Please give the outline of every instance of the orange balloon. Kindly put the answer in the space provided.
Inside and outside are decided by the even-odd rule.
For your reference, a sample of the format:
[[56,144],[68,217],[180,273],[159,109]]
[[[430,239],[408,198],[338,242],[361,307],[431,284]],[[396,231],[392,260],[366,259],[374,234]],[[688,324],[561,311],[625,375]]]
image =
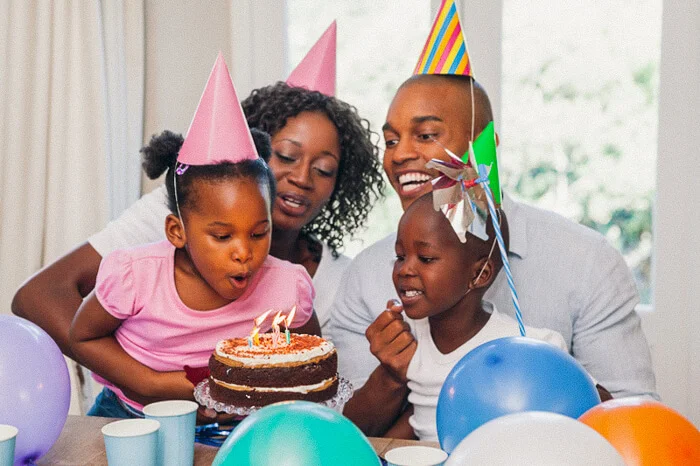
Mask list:
[[610,442],[623,457],[627,465],[700,465],[700,431],[688,420],[674,410],[658,402],[634,398],[607,401],[592,408],[582,415],[578,420],[594,429]]

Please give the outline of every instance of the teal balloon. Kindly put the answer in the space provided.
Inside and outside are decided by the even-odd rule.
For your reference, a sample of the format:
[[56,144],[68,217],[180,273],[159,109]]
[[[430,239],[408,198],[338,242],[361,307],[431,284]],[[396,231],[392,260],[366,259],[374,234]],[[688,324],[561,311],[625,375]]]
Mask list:
[[313,403],[301,401],[289,401],[267,406],[249,416],[234,429],[222,446],[215,458],[212,466],[306,466],[311,465],[326,466],[379,466],[380,462],[370,442],[352,422],[332,409]]

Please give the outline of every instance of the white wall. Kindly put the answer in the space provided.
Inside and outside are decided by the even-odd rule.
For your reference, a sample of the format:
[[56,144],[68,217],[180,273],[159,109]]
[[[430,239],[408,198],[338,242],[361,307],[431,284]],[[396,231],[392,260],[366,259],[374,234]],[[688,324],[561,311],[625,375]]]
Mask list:
[[[244,99],[253,88],[272,83],[282,78],[285,67],[284,26],[285,2],[273,0],[208,0],[204,2],[197,0],[183,0],[176,2],[165,0],[146,0],[146,49],[144,125],[144,143],[154,134],[167,129],[185,134],[188,128],[207,79],[219,50],[223,53],[234,81],[240,99]],[[151,181],[144,177],[143,191],[146,192],[161,184],[161,180]]]
[[694,203],[699,193],[697,186],[700,179],[700,151],[697,138],[700,119],[700,2],[663,1],[662,45],[661,52],[657,171],[657,195],[654,222],[654,311],[643,315],[644,325],[651,344],[659,392],[666,403],[680,411],[700,427],[700,239],[700,217]]

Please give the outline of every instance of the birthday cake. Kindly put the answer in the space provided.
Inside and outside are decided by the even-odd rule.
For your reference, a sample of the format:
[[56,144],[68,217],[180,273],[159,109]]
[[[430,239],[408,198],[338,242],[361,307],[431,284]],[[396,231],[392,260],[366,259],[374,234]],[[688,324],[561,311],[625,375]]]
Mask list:
[[216,401],[237,406],[262,406],[279,401],[290,400],[324,401],[333,397],[338,389],[337,362],[337,353],[332,343],[320,337],[312,335],[291,334],[288,343],[283,335],[278,339],[272,334],[260,334],[253,345],[250,338],[237,338],[219,341],[209,361],[210,378],[209,383],[211,397]]

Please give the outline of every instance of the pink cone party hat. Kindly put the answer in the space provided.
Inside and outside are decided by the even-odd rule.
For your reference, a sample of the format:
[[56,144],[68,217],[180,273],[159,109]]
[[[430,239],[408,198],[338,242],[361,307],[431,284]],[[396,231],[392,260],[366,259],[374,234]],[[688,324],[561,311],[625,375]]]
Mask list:
[[333,21],[323,34],[289,76],[286,82],[289,86],[302,87],[310,90],[317,91],[329,96],[335,96],[336,80],[336,21]]
[[466,41],[463,35],[455,0],[442,0],[438,13],[413,74],[440,74],[473,76]]
[[221,162],[231,162],[236,163],[247,159],[256,160],[258,156],[251,134],[232,82],[228,69],[220,52],[213,68],[178,156],[178,163],[185,165],[209,165]]

